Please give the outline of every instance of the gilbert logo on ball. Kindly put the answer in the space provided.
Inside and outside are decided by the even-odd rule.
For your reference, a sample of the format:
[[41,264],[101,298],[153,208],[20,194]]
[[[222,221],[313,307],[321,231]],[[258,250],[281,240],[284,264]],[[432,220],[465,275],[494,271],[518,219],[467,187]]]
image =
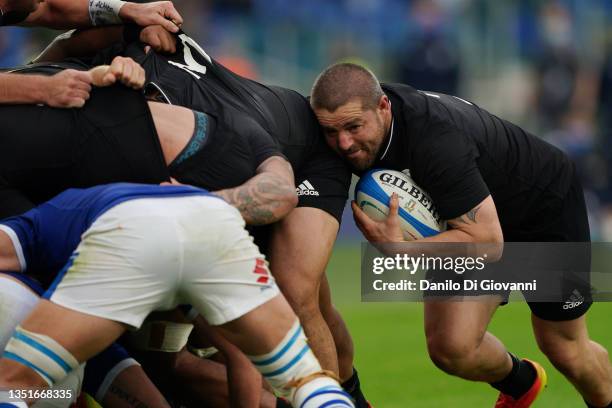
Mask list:
[[399,209],[400,225],[406,241],[432,236],[437,234],[446,228],[446,223],[442,221],[429,195],[418,186],[414,182],[409,176],[399,171],[384,169],[373,169],[364,174],[357,184],[355,191],[355,200],[360,208],[372,219],[378,221],[383,221],[388,215],[390,198],[393,193],[397,193],[399,200]]

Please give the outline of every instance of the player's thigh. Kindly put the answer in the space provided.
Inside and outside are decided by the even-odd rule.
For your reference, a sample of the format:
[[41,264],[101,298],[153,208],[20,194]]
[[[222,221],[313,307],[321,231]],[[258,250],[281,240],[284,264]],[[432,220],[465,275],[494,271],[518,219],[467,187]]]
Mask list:
[[272,229],[269,250],[272,271],[281,289],[292,305],[298,311],[304,307],[316,307],[319,300],[319,290],[332,250],[336,237],[339,224],[331,215],[319,209],[310,207],[300,207],[293,210],[283,219],[276,223]]
[[484,334],[491,319],[501,300],[500,296],[476,296],[463,300],[430,299],[425,301],[424,311],[425,325],[425,333],[429,343],[477,344]]
[[556,351],[562,353],[564,348],[569,344],[575,344],[588,341],[589,337],[586,322],[586,316],[584,315],[572,320],[560,321],[543,320],[532,313],[532,326],[534,331],[534,335],[539,346],[544,351],[550,351],[552,354]]
[[22,328],[33,333],[50,337],[58,343],[69,352],[80,362],[85,361],[105,348],[121,335],[126,328],[123,324],[107,319],[72,310],[52,303],[47,300],[41,300],[31,313],[21,324]]

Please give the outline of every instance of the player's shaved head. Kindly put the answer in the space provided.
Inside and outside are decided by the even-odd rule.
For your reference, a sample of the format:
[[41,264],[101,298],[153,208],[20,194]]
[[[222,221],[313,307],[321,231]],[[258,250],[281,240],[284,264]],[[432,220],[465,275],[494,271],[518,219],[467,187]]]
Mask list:
[[329,67],[322,72],[315,81],[311,93],[311,105],[314,110],[324,109],[330,112],[334,112],[340,107],[352,100],[357,98],[361,101],[363,109],[375,109],[384,94],[377,78],[371,71],[364,67],[353,63],[338,63]]

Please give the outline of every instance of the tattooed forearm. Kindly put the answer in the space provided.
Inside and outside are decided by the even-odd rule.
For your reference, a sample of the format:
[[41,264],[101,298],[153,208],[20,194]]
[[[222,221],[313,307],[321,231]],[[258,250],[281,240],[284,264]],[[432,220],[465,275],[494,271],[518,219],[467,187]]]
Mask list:
[[466,214],[459,217],[454,220],[458,223],[470,224],[468,223],[477,223],[476,218],[477,212],[479,211],[480,207],[481,206],[479,206],[467,212]]
[[126,402],[130,407],[141,408],[148,408],[148,406],[137,398],[126,391],[118,387],[113,384],[111,385],[108,392],[112,393],[118,398]]
[[296,205],[297,197],[293,183],[288,182],[283,178],[271,173],[263,173],[254,177],[244,184],[235,188],[223,190],[214,193],[221,196],[240,211],[247,224],[254,225],[265,225],[276,221],[282,218]]

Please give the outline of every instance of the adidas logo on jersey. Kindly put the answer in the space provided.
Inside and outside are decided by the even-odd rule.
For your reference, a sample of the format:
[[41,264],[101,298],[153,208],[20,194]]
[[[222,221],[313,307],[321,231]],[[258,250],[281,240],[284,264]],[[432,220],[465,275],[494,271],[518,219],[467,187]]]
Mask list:
[[312,185],[308,180],[304,180],[296,189],[296,192],[298,196],[308,195],[311,196],[319,196],[319,193]]
[[563,308],[565,310],[572,309],[579,306],[584,302],[584,298],[580,293],[579,291],[575,289],[572,293],[569,298],[569,300],[564,303]]

